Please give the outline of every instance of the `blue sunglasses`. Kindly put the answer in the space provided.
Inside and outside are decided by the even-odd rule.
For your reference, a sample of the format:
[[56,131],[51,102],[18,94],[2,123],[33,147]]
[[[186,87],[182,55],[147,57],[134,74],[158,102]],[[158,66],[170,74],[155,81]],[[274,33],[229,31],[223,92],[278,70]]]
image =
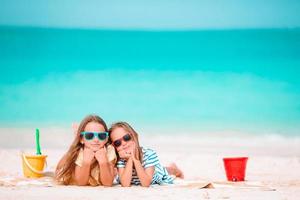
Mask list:
[[81,132],[81,136],[82,134],[86,140],[92,140],[95,138],[93,137],[98,137],[98,139],[102,141],[106,139],[108,136],[108,132]]

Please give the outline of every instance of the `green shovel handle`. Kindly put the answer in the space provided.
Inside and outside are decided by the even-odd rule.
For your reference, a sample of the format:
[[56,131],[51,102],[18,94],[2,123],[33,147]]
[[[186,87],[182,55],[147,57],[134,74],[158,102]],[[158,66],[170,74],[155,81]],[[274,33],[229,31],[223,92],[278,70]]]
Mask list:
[[41,155],[42,154],[41,151],[39,137],[39,129],[36,129],[36,155]]

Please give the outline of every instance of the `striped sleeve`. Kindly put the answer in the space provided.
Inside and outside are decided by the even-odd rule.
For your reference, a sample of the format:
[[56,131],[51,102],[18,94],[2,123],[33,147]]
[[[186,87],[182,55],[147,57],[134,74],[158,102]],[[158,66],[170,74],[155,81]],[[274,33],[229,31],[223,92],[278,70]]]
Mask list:
[[125,168],[126,162],[123,160],[119,160],[116,165],[118,169],[119,168]]
[[158,157],[155,151],[149,149],[145,152],[144,153],[143,159],[144,161],[143,167],[146,168],[153,166],[160,164],[159,163]]

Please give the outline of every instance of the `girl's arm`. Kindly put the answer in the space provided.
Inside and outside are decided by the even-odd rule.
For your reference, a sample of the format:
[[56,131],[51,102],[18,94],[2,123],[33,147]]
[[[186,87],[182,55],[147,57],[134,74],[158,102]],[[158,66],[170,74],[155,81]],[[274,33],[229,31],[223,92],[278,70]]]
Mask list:
[[108,161],[106,153],[106,149],[105,147],[99,150],[95,153],[95,156],[99,164],[100,172],[100,177],[101,183],[105,186],[112,186],[113,182],[113,177],[114,179],[113,172],[113,165]]
[[119,168],[118,171],[120,178],[121,185],[124,187],[129,187],[131,184],[132,176],[133,162],[131,158],[129,158],[126,163],[125,168]]
[[75,173],[74,178],[77,184],[81,186],[87,185],[88,183],[89,178],[90,174],[90,169],[92,161],[94,158],[94,152],[91,150],[87,148],[84,148],[83,153],[83,162],[81,166],[76,165],[75,169]]
[[100,169],[100,177],[101,183],[105,186],[112,186],[114,178],[113,171],[113,165],[111,163],[107,162],[108,163],[99,163]]
[[151,185],[152,179],[154,172],[154,166],[149,167],[145,169],[143,167],[139,159],[133,159],[133,162],[138,176],[142,186],[145,187],[149,187]]
[[83,163],[81,167],[76,165],[75,170],[75,180],[77,184],[77,185],[82,186],[84,186],[88,184],[89,177],[90,173],[90,163]]
[[152,166],[145,168],[142,166],[141,161],[140,161],[138,156],[138,152],[135,145],[134,145],[131,151],[131,159],[133,160],[133,164],[135,168],[140,181],[142,186],[145,187],[149,187],[151,184],[154,172],[154,166]]

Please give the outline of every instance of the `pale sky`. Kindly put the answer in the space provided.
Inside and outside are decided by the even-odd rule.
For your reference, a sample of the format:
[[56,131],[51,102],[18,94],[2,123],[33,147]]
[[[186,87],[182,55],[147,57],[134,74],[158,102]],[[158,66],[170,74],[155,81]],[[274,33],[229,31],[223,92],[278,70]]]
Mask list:
[[291,28],[300,27],[300,0],[111,0],[107,1],[101,0],[25,0],[0,0],[0,25],[10,25],[56,27],[102,28],[131,29],[194,29],[217,28],[260,28],[287,27]]

